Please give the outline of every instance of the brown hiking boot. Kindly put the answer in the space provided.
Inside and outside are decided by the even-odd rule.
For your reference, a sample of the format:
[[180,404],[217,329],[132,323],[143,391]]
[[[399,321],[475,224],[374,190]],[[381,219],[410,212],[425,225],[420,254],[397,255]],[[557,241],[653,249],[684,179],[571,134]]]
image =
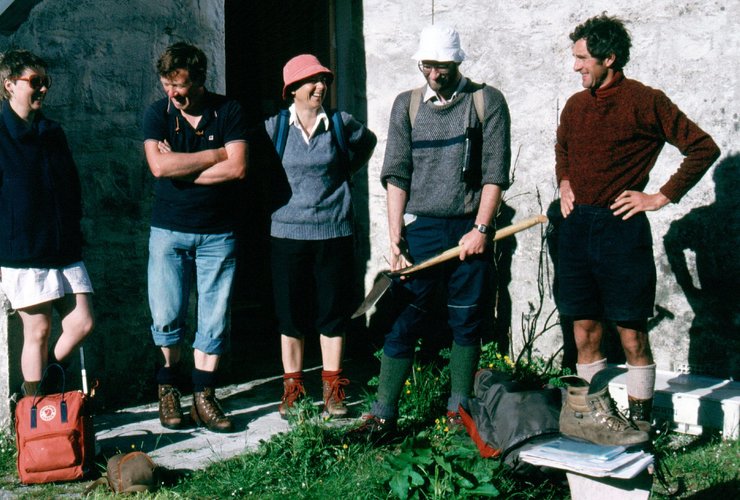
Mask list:
[[284,392],[278,407],[279,414],[284,419],[288,419],[288,414],[298,400],[306,396],[304,385],[302,380],[293,378],[284,379]]
[[628,395],[628,400],[630,420],[641,430],[650,433],[652,421],[652,412],[653,400],[652,398],[643,400],[634,398]]
[[215,396],[215,391],[212,387],[207,387],[201,392],[195,392],[193,395],[193,403],[190,414],[192,419],[197,425],[201,425],[212,431],[225,433],[234,431],[233,423],[224,413],[219,402]]
[[331,380],[323,379],[323,388],[324,414],[333,417],[340,417],[346,415],[348,411],[348,407],[344,404],[345,394],[344,387],[350,384],[348,378],[335,377]]
[[177,388],[171,385],[158,385],[159,412],[159,418],[162,426],[169,429],[175,429],[180,428],[183,424],[183,415],[180,403],[180,393]]
[[394,438],[397,428],[397,422],[396,418],[382,418],[368,413],[361,416],[361,424],[347,433],[350,438],[363,439],[379,444],[387,443]]
[[615,405],[608,392],[608,385],[593,394],[588,394],[589,384],[584,379],[574,376],[562,377],[568,385],[567,390],[567,396],[563,404],[560,417],[560,432],[567,436],[603,445],[614,445],[631,446],[645,443],[650,440],[647,433],[638,429],[615,409]]

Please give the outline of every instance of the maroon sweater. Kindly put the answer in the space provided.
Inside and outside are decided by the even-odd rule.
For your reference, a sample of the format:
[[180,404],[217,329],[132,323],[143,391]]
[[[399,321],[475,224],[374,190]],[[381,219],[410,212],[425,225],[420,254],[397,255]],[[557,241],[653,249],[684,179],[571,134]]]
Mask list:
[[556,157],[556,174],[558,183],[568,179],[575,196],[575,203],[596,206],[607,206],[625,190],[642,191],[648,183],[649,175],[666,141],[675,146],[685,157],[676,173],[660,188],[660,192],[676,203],[702,176],[720,155],[719,149],[711,137],[686,117],[682,111],[662,92],[644,85],[637,81],[626,78],[618,71],[608,85],[593,92],[587,89],[572,96],[565,105],[557,132]]

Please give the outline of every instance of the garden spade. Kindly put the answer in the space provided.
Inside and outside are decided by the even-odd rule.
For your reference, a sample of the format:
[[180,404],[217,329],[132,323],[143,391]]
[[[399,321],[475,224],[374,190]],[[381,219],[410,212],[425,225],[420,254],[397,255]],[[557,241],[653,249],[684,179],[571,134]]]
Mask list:
[[[377,303],[377,302],[391,286],[394,278],[406,276],[460,256],[461,246],[456,246],[418,264],[407,267],[398,271],[383,271],[376,280],[371,290],[357,309],[352,315],[352,319],[356,318],[364,314]],[[547,221],[547,217],[543,215],[538,215],[525,220],[500,229],[496,231],[493,241],[497,241],[529,228]]]

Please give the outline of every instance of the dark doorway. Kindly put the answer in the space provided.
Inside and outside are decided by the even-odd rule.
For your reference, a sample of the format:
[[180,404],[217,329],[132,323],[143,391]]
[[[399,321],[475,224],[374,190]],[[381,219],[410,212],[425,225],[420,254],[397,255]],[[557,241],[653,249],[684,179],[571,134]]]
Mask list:
[[[226,94],[242,103],[251,130],[249,171],[239,209],[242,215],[238,230],[241,246],[232,315],[232,351],[223,371],[224,379],[239,381],[261,375],[276,375],[281,371],[278,335],[274,326],[269,259],[269,183],[274,151],[262,128],[263,121],[288,105],[282,98],[282,68],[289,59],[299,54],[312,53],[335,72],[337,78],[324,104],[326,108],[341,108],[362,121],[366,120],[364,53],[362,37],[362,1],[339,2],[332,0],[284,0],[269,2],[225,0],[225,38]],[[363,173],[354,177],[353,195],[356,226],[357,261],[348,265],[348,272],[354,273],[358,286],[358,305],[362,298],[362,286],[369,249],[368,235],[367,174]],[[306,365],[319,360],[318,339],[306,339]]]
[[335,70],[335,63],[331,48],[333,36],[333,2],[324,0],[285,0],[270,2],[227,0],[225,4],[226,52],[226,86],[228,94],[241,102],[246,111],[250,124],[255,124],[276,113],[284,105],[281,97],[282,85],[282,67],[292,56],[310,52],[317,56],[324,64]]

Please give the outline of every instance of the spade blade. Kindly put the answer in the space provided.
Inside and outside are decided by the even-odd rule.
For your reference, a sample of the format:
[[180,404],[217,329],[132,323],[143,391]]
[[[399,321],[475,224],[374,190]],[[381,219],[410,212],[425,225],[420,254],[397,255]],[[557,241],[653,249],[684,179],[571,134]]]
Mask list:
[[393,281],[388,273],[381,273],[366,297],[351,317],[353,319],[363,315],[374,306],[377,302],[391,286]]

